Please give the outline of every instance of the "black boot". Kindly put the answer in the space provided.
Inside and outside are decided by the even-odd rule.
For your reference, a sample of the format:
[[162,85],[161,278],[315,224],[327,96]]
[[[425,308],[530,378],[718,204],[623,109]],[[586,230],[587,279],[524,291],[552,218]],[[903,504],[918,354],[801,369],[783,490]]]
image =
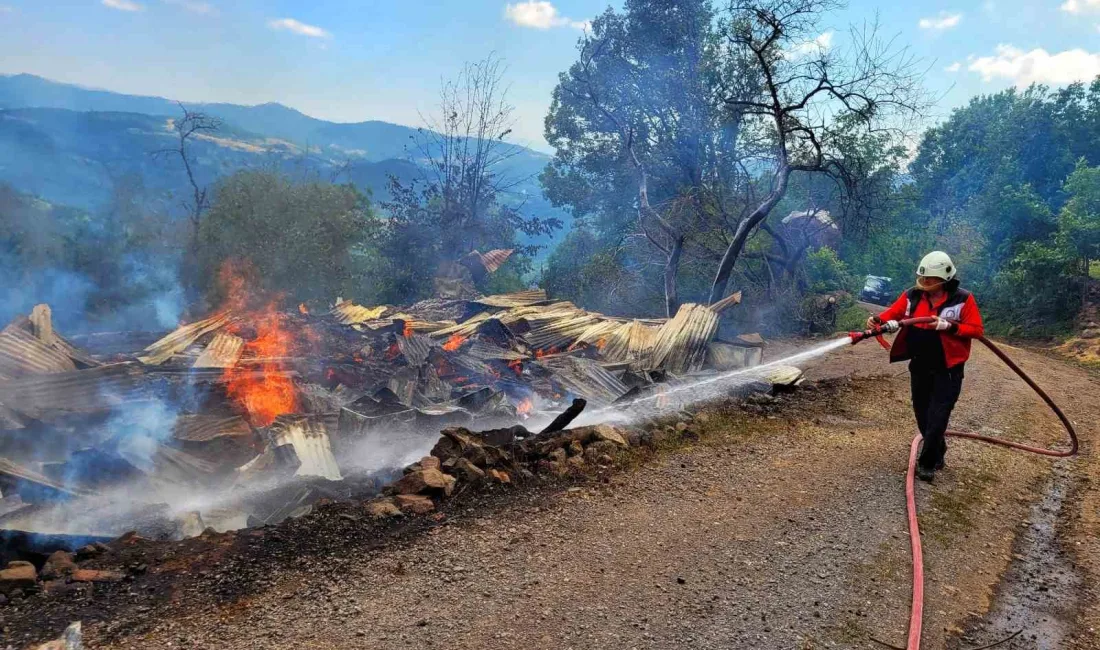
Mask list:
[[945,467],[945,461],[942,459],[937,462],[935,466],[935,470],[938,471],[943,470]]
[[915,472],[916,477],[921,480],[927,482],[931,483],[934,478],[934,472],[935,470],[918,465]]

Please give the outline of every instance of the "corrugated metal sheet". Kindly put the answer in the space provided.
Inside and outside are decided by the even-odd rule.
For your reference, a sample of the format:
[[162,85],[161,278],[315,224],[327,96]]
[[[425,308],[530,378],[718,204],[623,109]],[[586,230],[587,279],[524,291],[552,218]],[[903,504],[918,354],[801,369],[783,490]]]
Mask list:
[[524,338],[530,347],[539,350],[551,350],[560,351],[568,348],[588,329],[601,321],[596,316],[582,312],[577,315],[554,320],[526,334]]
[[590,314],[569,302],[559,302],[547,305],[522,307],[509,310],[496,315],[500,321],[509,327],[522,321],[526,323],[530,329],[536,329],[552,322],[565,318],[568,318]]
[[42,342],[31,333],[13,324],[0,332],[0,375],[15,378],[76,370],[76,366],[68,356],[55,348]]
[[522,360],[528,359],[529,355],[522,354],[509,349],[490,344],[476,339],[463,349],[463,354],[483,361],[490,360],[503,360],[507,361]]
[[635,320],[619,324],[617,328],[607,335],[606,343],[601,350],[601,357],[609,361],[618,362],[634,361],[646,358],[651,352],[657,340],[659,326],[649,326],[640,321]]
[[296,473],[299,476],[319,476],[332,480],[343,480],[340,470],[332,451],[328,433],[323,422],[317,419],[299,416],[283,416],[276,420],[271,429],[276,447],[287,444],[292,445],[301,464]]
[[233,416],[225,417],[213,415],[198,414],[196,415],[182,415],[177,418],[173,431],[173,437],[178,440],[189,442],[205,442],[224,437],[252,437],[252,430],[242,416]]
[[229,368],[235,366],[243,351],[244,341],[241,337],[225,332],[218,332],[192,366],[196,368]]
[[398,334],[396,337],[396,341],[401,352],[410,366],[419,366],[427,360],[430,351],[434,344],[428,337],[417,334],[408,337]]
[[330,312],[339,323],[346,325],[359,324],[378,319],[387,311],[388,307],[384,306],[380,306],[371,308],[360,306],[350,301],[343,301],[336,305]]
[[133,363],[120,363],[89,369],[9,380],[0,383],[0,403],[21,414],[34,419],[41,419],[44,415],[54,412],[61,414],[68,412],[94,412],[108,410],[129,399],[135,398],[139,387],[137,369]]
[[513,253],[515,249],[496,249],[484,253],[474,252],[478,254],[482,264],[488,273],[493,273],[499,269]]
[[0,403],[0,430],[6,430],[11,431],[25,428],[26,424],[16,411],[8,408]]
[[411,329],[416,333],[426,334],[448,327],[456,325],[456,321],[429,321],[417,319],[415,316],[403,313],[399,313],[388,317],[391,324],[398,320],[403,321],[406,327]]
[[661,327],[647,365],[652,369],[662,369],[675,374],[680,374],[699,370],[705,361],[706,347],[717,331],[719,318],[717,314],[705,306],[692,303],[683,304],[674,317]]
[[218,330],[228,324],[231,319],[229,313],[224,312],[181,327],[145,349],[145,355],[138,357],[139,361],[148,365],[160,365],[176,354],[180,353],[205,334]]
[[546,290],[536,289],[479,298],[469,301],[473,304],[501,308],[508,308],[528,306],[548,302]]
[[37,487],[43,488],[69,496],[89,496],[95,493],[90,491],[69,487],[27,467],[18,464],[6,458],[0,457],[0,481],[7,483],[30,483]]
[[217,465],[199,458],[184,451],[164,445],[158,445],[151,458],[153,467],[152,474],[156,478],[179,484],[197,484],[201,485],[207,483],[209,478],[217,469]]
[[433,338],[442,338],[457,334],[463,337],[469,337],[476,331],[479,324],[492,316],[489,312],[483,312],[474,316],[459,324],[441,329],[431,332],[429,336]]
[[570,392],[598,405],[611,403],[630,389],[617,378],[594,361],[582,358],[564,357],[545,364],[554,371],[553,380]]
[[53,346],[78,364],[85,367],[96,367],[104,364],[93,358],[86,352],[76,347],[66,339],[60,336],[55,333]]

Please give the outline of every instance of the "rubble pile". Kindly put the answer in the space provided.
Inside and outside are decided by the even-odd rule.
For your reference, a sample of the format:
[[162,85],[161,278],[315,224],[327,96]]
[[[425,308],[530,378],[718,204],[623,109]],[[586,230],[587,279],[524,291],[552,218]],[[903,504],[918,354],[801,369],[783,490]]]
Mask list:
[[[539,471],[561,474],[578,465],[607,462],[624,439],[607,425],[532,434],[524,427],[545,424],[578,399],[600,409],[640,398],[697,376],[759,364],[764,342],[755,336],[717,340],[719,312],[739,301],[739,294],[710,307],[686,303],[671,320],[626,319],[590,312],[534,289],[505,295],[433,299],[405,307],[365,306],[339,298],[327,313],[312,313],[304,305],[288,312],[233,296],[218,312],[162,335],[134,332],[96,334],[66,339],[52,328],[49,306],[41,305],[0,332],[0,561],[35,559],[38,566],[58,551],[69,552],[134,531],[146,538],[169,539],[272,523],[308,512],[319,498],[342,499],[385,491],[393,493],[372,507],[382,512],[428,512],[434,507],[431,498],[479,481],[506,483]],[[432,454],[402,473],[401,468],[431,449]]]

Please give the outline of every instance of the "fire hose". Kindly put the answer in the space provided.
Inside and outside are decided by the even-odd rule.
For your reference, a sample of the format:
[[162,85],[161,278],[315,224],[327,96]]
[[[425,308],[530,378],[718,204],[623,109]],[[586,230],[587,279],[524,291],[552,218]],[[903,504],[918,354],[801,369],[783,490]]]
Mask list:
[[[923,555],[915,499],[914,479],[921,437],[918,433],[911,442],[905,487],[908,523],[912,557],[912,596],[909,629],[906,650],[919,650],[921,637],[923,605]],[[1072,424],[1057,404],[1014,362],[996,345],[983,336],[977,338],[1032,389],[1058,417],[1069,436],[1071,447],[1067,450],[1045,449],[975,433],[951,430],[946,431],[947,436],[970,439],[1051,457],[1061,458],[1075,456],[1078,452],[1078,440],[1076,432]],[[875,338],[887,350],[890,346],[883,337],[884,330],[879,326],[860,332],[849,333],[853,345],[868,338]],[[905,327],[927,324],[937,321],[933,316],[898,320],[899,326]]]

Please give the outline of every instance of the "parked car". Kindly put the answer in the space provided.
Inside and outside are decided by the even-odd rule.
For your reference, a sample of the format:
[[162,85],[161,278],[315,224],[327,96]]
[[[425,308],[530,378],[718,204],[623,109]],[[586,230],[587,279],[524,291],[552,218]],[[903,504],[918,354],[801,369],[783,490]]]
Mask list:
[[891,289],[891,278],[879,276],[868,275],[865,279],[865,282],[860,294],[861,299],[866,302],[881,305],[889,305],[895,297]]

